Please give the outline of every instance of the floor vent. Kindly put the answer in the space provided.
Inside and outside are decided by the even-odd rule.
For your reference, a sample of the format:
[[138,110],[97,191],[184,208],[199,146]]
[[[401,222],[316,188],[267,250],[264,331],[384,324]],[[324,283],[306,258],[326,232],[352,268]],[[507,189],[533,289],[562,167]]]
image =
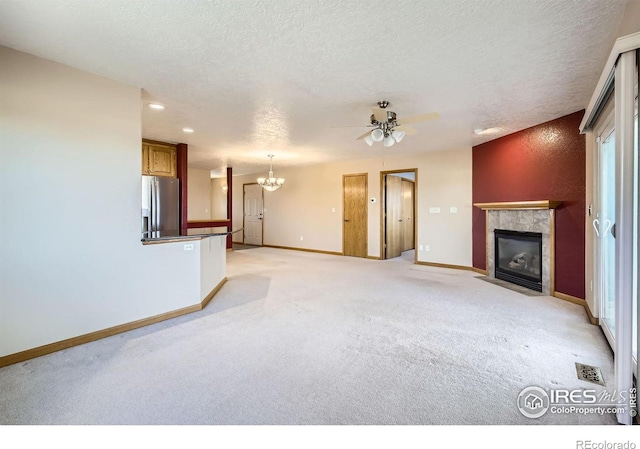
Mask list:
[[600,368],[582,364],[575,362],[577,374],[578,379],[596,384],[603,385],[604,387],[605,383]]

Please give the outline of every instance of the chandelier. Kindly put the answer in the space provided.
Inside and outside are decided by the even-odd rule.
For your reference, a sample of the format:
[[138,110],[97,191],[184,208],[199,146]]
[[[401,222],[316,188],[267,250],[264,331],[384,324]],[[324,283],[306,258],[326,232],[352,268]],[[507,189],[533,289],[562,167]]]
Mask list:
[[270,167],[267,179],[263,177],[257,179],[257,183],[267,191],[274,191],[279,189],[284,184],[285,180],[284,178],[275,178],[273,172],[272,165],[272,161],[273,155],[267,155],[270,159]]

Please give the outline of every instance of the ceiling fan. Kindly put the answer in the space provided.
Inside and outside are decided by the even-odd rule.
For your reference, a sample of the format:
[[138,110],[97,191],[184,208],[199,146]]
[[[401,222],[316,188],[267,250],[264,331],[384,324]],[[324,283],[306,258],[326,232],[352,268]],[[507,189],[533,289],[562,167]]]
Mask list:
[[438,113],[434,112],[402,118],[397,118],[396,113],[386,109],[390,105],[389,101],[382,100],[377,103],[379,107],[372,108],[372,114],[370,117],[371,124],[366,126],[375,128],[371,131],[368,131],[355,139],[358,140],[363,139],[370,147],[375,142],[383,141],[384,147],[391,147],[397,142],[399,143],[407,134],[411,135],[417,133],[416,129],[404,125],[431,120],[435,120],[440,117]]

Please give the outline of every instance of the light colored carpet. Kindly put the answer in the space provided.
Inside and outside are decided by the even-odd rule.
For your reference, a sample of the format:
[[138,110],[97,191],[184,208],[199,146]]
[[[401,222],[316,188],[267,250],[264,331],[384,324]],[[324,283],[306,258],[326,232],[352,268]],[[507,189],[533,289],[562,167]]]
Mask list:
[[537,385],[546,388],[602,388],[576,379],[575,361],[602,368],[606,382],[613,379],[612,355],[599,328],[589,324],[581,306],[550,297],[529,297],[478,279],[475,273],[414,265],[412,251],[394,260],[379,261],[266,248],[228,253],[228,282],[204,311],[0,369],[0,423],[5,424],[554,424],[614,424],[614,416],[548,415],[534,420],[523,417],[516,408],[517,395],[526,386]]

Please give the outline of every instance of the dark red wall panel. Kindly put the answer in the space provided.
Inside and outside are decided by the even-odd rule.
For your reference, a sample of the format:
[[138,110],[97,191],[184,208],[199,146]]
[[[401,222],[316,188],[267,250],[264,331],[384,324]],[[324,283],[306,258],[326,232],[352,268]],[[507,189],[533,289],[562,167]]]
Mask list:
[[187,226],[188,218],[187,210],[188,196],[188,192],[187,188],[188,182],[188,144],[180,143],[176,145],[177,153],[177,176],[180,181],[180,221],[181,235],[187,235],[188,224]]
[[[584,273],[585,261],[585,176],[586,150],[585,137],[577,131],[585,111],[580,111],[567,116],[473,147],[473,202],[491,202],[541,200],[558,200],[564,203],[556,211],[556,270],[555,285],[556,291],[581,298],[585,297]],[[474,207],[473,216],[473,267],[486,269],[486,227],[484,211]]]

